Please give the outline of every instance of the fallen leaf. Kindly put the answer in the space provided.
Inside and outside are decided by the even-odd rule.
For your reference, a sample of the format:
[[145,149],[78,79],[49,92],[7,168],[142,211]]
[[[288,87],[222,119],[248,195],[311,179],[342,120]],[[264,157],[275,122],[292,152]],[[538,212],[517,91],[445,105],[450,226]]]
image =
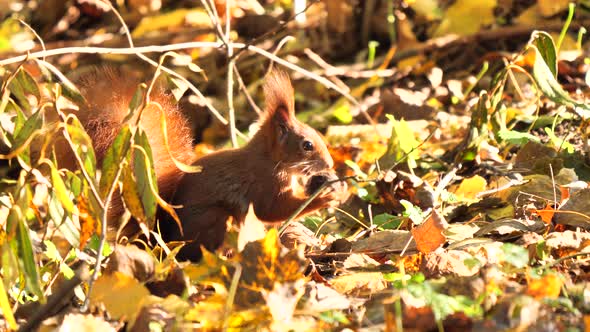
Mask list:
[[385,231],[376,232],[372,234],[367,238],[362,239],[352,242],[352,252],[358,252],[375,253],[375,254],[387,252],[401,252],[404,248],[408,251],[412,251],[416,249],[416,243],[412,237],[410,232],[399,230],[383,230]]
[[552,16],[556,14],[566,10],[571,0],[537,0],[537,4],[540,12],[542,16],[547,17]]
[[331,280],[330,283],[335,290],[342,294],[348,294],[364,292],[373,293],[384,289],[387,287],[387,283],[383,277],[383,274],[378,272],[363,272],[359,273],[350,274],[339,276]]
[[479,193],[486,190],[487,183],[485,179],[478,175],[463,180],[455,192],[456,195],[467,199],[476,199]]
[[416,227],[411,230],[412,235],[416,242],[418,250],[423,253],[430,253],[442,245],[446,242],[446,238],[443,233],[447,226],[447,222],[441,214],[434,209],[433,212],[425,222]]
[[238,242],[237,247],[240,252],[244,249],[245,245],[250,242],[257,241],[264,238],[266,234],[266,230],[264,224],[256,217],[253,206],[251,203],[246,216],[244,222],[241,226],[238,236]]
[[475,258],[470,254],[461,250],[445,250],[440,248],[424,256],[422,263],[421,271],[429,278],[435,278],[447,275],[452,275],[466,277],[475,275],[479,270],[478,266],[469,265],[468,260],[472,260]]
[[110,256],[104,273],[111,274],[115,272],[119,272],[136,279],[140,281],[146,281],[154,276],[155,269],[155,259],[151,254],[133,245],[126,246],[118,245]]
[[96,307],[102,304],[110,315],[114,318],[132,322],[142,306],[142,302],[149,296],[149,291],[136,279],[120,272],[116,272],[112,274],[105,274],[99,277],[96,281],[93,288],[90,299],[92,306]]
[[553,217],[556,211],[556,210],[552,205],[548,203],[545,207],[544,209],[533,209],[532,211],[541,217],[541,220],[547,224],[551,224],[552,220]]
[[307,283],[306,287],[308,288],[307,293],[308,300],[304,303],[304,307],[312,312],[321,312],[329,310],[348,309],[351,305],[351,300],[337,291],[323,283],[317,283],[312,281],[312,282]]
[[497,4],[497,0],[484,0],[480,1],[464,0],[459,0],[455,2],[445,11],[443,20],[435,31],[432,37],[438,37],[450,34],[455,34],[463,36],[475,33],[483,26],[494,23],[495,19],[493,11]]
[[275,322],[287,322],[292,320],[297,304],[304,292],[304,279],[299,279],[291,283],[276,283],[271,291],[262,290],[262,295],[270,312],[272,317]]
[[86,315],[82,314],[67,314],[58,329],[61,332],[71,331],[106,332],[113,332],[118,331],[101,317],[89,314]]
[[580,227],[587,230],[590,229],[590,188],[582,189],[572,194],[568,201],[557,211],[553,219],[556,223],[576,227]]
[[556,274],[550,273],[538,279],[533,279],[529,280],[526,293],[538,299],[547,298],[555,299],[559,297],[563,283],[562,279]]
[[319,246],[320,240],[316,238],[314,233],[309,229],[302,224],[298,222],[290,223],[280,236],[280,238],[282,245],[288,248],[293,249],[300,245],[305,245],[306,247],[310,247]]

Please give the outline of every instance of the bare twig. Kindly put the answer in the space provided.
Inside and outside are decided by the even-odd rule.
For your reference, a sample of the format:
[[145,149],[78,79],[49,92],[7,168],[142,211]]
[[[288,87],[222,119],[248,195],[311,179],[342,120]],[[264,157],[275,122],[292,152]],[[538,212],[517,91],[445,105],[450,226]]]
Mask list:
[[[127,48],[84,47],[71,47],[44,51],[34,52],[27,55],[23,55],[3,60],[0,60],[0,66],[17,63],[28,58],[45,57],[74,53],[97,54],[118,54],[135,55],[147,53],[163,52],[195,48],[217,48],[223,45],[221,42],[188,42],[176,44]],[[361,107],[357,100],[348,93],[329,80],[279,57],[261,48],[254,46],[249,46],[249,50],[265,57],[279,64],[318,82],[327,87],[336,91],[356,106]],[[240,49],[245,48],[247,44],[241,43],[232,43],[232,47]],[[217,113],[223,123],[228,124],[226,120]],[[162,70],[168,72],[170,71],[163,66]],[[157,65],[154,61],[150,59],[150,63],[155,63]],[[193,85],[189,83],[189,87]]]
[[[83,282],[89,280],[89,275],[88,266],[83,262],[76,272],[72,279],[64,281],[60,288],[53,294],[49,296],[47,302],[41,306],[37,303],[33,303],[32,307],[28,308],[29,310],[24,309],[25,307],[21,308],[20,312],[17,312],[17,316],[26,316],[26,323],[20,326],[19,331],[30,331],[35,330],[42,321],[49,317],[56,315],[72,298],[74,289]],[[32,311],[31,314],[23,313],[26,311]]]
[[292,21],[299,15],[306,12],[309,8],[319,2],[321,0],[312,0],[304,9],[299,12],[295,13],[289,18],[274,28],[259,36],[254,38],[247,43],[246,43],[244,47],[239,49],[238,51],[234,53],[233,58],[237,58],[243,51],[248,50],[250,46],[258,43],[263,40],[265,40],[270,37],[274,35],[283,29]]

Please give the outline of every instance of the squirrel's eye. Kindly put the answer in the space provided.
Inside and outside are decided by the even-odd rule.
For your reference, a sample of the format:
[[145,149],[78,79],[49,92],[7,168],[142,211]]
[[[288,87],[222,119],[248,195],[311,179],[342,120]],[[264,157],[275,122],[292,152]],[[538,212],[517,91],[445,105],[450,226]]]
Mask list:
[[304,140],[302,143],[302,149],[305,151],[312,151],[314,147],[312,142],[308,140]]

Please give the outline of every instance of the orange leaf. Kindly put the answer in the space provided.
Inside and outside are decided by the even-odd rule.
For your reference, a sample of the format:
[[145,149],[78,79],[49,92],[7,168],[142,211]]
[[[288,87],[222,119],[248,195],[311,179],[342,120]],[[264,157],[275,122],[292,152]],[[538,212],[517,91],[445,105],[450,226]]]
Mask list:
[[543,221],[547,224],[551,224],[553,216],[554,216],[556,210],[549,204],[547,204],[547,205],[544,209],[538,210],[533,210],[534,212],[540,216]]
[[550,298],[554,299],[558,297],[560,293],[563,282],[559,276],[555,274],[548,274],[539,279],[533,279],[529,281],[528,285],[527,294],[536,298],[537,299],[546,298]]
[[84,196],[80,196],[78,202],[77,206],[79,211],[80,227],[80,240],[79,249],[82,250],[89,238],[93,235],[95,231],[100,235],[100,228],[96,228],[99,223],[92,215],[89,210],[88,201]]
[[559,186],[560,193],[561,199],[560,205],[564,204],[564,203],[570,196],[570,188],[569,188],[565,186]]
[[446,242],[446,238],[443,232],[447,225],[447,223],[443,216],[433,209],[433,213],[425,222],[411,230],[412,235],[415,240],[419,251],[426,254],[435,250]]

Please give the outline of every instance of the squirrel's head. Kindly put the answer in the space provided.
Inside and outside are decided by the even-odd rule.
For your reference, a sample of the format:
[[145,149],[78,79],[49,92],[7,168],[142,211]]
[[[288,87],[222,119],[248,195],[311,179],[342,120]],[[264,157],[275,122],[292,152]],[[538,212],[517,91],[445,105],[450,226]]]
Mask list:
[[325,142],[317,131],[296,119],[294,108],[294,92],[288,76],[285,72],[275,70],[267,77],[264,87],[266,102],[266,110],[261,129],[265,131],[270,144],[272,159],[282,167],[288,168],[290,173],[313,174],[333,167],[333,160],[329,153]]

